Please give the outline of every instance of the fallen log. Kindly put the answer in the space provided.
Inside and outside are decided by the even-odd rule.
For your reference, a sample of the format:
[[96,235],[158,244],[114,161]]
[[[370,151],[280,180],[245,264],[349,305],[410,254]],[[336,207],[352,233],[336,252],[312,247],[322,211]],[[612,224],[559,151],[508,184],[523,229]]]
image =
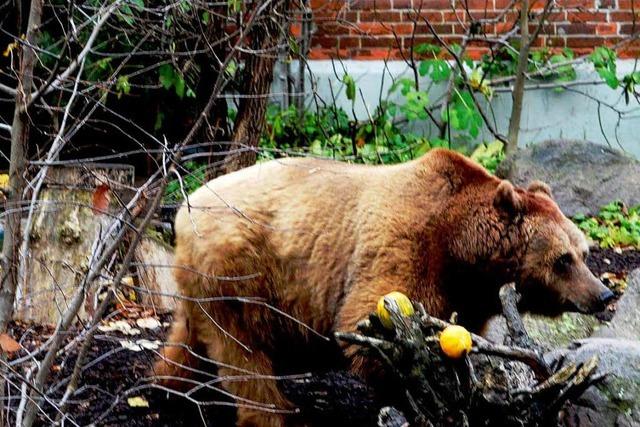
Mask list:
[[[385,298],[384,305],[389,312],[393,325],[390,329],[384,326],[375,312],[359,323],[357,333],[336,333],[337,340],[358,346],[364,355],[381,361],[387,370],[396,377],[403,390],[397,390],[403,401],[395,409],[369,398],[371,390],[365,386],[353,388],[352,400],[364,399],[367,403],[358,408],[340,410],[354,419],[374,419],[381,426],[473,426],[477,425],[526,426],[544,426],[557,424],[558,416],[565,403],[577,398],[591,385],[603,377],[595,374],[598,361],[596,357],[580,364],[569,364],[560,369],[553,369],[545,363],[540,351],[528,336],[516,307],[518,295],[513,286],[506,285],[500,294],[511,337],[511,344],[505,345],[492,343],[472,333],[473,346],[470,352],[457,360],[444,354],[440,346],[440,332],[453,324],[430,316],[421,304],[414,303],[415,312],[409,316],[403,315],[394,300]],[[327,386],[327,377],[322,378],[327,389],[318,388],[317,377],[302,380],[308,385],[313,384],[314,392],[306,395],[307,401],[300,405],[303,411],[312,406],[314,413],[332,411],[336,403],[327,398],[334,385],[331,381],[346,384],[336,373]]]

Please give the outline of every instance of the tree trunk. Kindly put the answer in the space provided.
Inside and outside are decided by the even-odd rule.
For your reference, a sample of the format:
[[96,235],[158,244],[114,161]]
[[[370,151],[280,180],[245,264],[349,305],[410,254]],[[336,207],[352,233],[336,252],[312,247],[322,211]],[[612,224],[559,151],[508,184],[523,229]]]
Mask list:
[[33,75],[36,59],[35,51],[27,45],[35,46],[41,21],[43,4],[42,0],[32,0],[30,8],[26,40],[26,45],[21,45],[21,52],[20,69],[18,75],[18,84],[12,125],[9,179],[9,195],[6,205],[5,235],[2,254],[3,267],[2,280],[0,291],[0,332],[4,332],[12,315],[15,296],[18,279],[19,250],[21,239],[21,224],[23,193],[25,186],[25,174],[27,165],[28,143],[30,126],[27,108],[29,103],[33,85]]
[[296,91],[295,104],[298,114],[299,120],[302,121],[304,114],[306,83],[305,79],[307,66],[306,59],[308,55],[311,41],[311,35],[313,20],[312,10],[308,0],[303,2],[302,23],[300,45],[299,47],[300,51],[298,61],[298,72],[297,83],[295,89]]
[[507,154],[513,153],[517,150],[524,93],[525,75],[528,63],[528,56],[530,48],[528,24],[529,26],[528,14],[529,4],[529,0],[522,0],[521,4],[520,27],[521,36],[520,43],[520,50],[515,82],[512,94],[512,108],[507,139],[508,143],[504,149]]
[[[17,91],[15,100],[14,115],[11,130],[11,145],[9,177],[9,193],[5,207],[7,213],[5,223],[5,234],[2,251],[2,280],[0,286],[0,333],[5,333],[9,322],[12,318],[16,289],[18,283],[19,251],[21,240],[22,195],[25,187],[25,176],[27,164],[28,144],[30,126],[27,108],[30,101],[33,84],[33,73],[36,61],[36,53],[30,46],[35,46],[41,22],[43,4],[42,0],[31,0],[26,38],[27,44],[21,46],[20,68],[17,77]],[[7,425],[4,418],[5,376],[2,372],[0,383],[0,401],[1,425]],[[6,357],[3,351],[2,358]],[[6,370],[3,365],[2,371]]]
[[288,8],[288,1],[280,0],[274,4],[272,12],[259,18],[262,22],[256,23],[250,32],[251,48],[256,51],[248,57],[244,71],[244,81],[242,87],[243,97],[240,102],[228,155],[226,156],[223,169],[226,174],[254,164],[256,160],[258,143],[264,127],[266,107],[268,102],[268,96],[273,78],[273,71],[277,56],[277,45],[279,41]]
[[[210,152],[207,158],[207,179],[214,178],[216,169],[216,165],[220,165],[224,158],[224,153],[229,146],[221,141],[228,141],[230,134],[227,121],[228,106],[225,97],[220,97],[215,100],[206,123],[200,130],[200,142],[212,143],[205,148]],[[198,111],[202,111],[205,107],[220,73],[224,71],[220,69],[220,58],[226,58],[228,54],[227,47],[224,43],[217,43],[209,47],[209,51],[201,53],[196,56],[196,61],[200,69],[200,77],[196,90],[198,102]],[[210,21],[206,29],[206,39],[212,42],[224,39],[225,33],[225,27],[224,14],[227,6],[226,3],[223,7],[217,8],[210,15]]]

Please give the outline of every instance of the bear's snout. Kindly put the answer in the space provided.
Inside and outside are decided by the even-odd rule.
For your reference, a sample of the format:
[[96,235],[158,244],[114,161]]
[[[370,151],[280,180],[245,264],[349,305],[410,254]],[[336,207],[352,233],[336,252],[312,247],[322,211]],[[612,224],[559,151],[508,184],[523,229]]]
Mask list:
[[585,289],[583,294],[585,298],[578,298],[578,301],[573,301],[580,311],[587,313],[596,313],[604,310],[615,296],[613,292],[602,283],[599,279],[593,277],[588,282],[587,288]]
[[614,294],[611,290],[607,289],[601,293],[599,298],[601,303],[606,306],[613,299],[615,295]]

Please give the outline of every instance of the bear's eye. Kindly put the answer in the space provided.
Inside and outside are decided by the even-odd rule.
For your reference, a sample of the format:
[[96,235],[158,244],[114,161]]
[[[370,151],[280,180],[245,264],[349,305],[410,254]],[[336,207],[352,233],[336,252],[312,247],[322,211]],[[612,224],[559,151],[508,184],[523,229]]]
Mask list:
[[560,272],[564,272],[568,270],[568,268],[572,265],[573,261],[573,259],[570,253],[566,253],[562,255],[555,261],[555,269]]

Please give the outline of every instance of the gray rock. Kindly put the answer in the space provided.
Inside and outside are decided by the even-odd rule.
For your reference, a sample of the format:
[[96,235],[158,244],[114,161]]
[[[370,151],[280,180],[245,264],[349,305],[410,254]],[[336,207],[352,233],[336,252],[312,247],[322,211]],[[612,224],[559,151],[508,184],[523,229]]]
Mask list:
[[[523,316],[525,327],[531,338],[542,348],[548,350],[567,346],[574,341],[591,336],[594,330],[600,326],[601,322],[595,316],[576,313],[565,313],[560,316],[552,318],[539,315],[525,314]],[[484,332],[485,337],[491,341],[502,344],[507,333],[506,323],[503,316],[496,316],[488,322]]]
[[524,186],[536,179],[544,181],[551,186],[556,200],[562,211],[569,216],[580,214],[596,214],[600,207],[614,200],[620,200],[631,207],[640,203],[640,162],[618,150],[585,141],[563,140],[549,140],[526,148],[505,159],[498,168],[497,173],[499,177],[511,180],[514,184]]
[[616,305],[616,311],[614,316],[609,323],[596,330],[593,335],[594,337],[609,338],[622,338],[632,340],[640,341],[640,270],[636,269],[629,274],[627,281],[627,287],[624,293]]
[[565,350],[557,350],[544,356],[551,363],[584,363],[596,354],[599,358],[598,373],[606,374],[605,378],[600,382],[586,390],[584,394],[577,399],[566,410],[563,417],[563,424],[567,426],[597,426],[601,427],[616,426],[640,426],[640,342],[616,339],[598,338],[590,338],[578,341],[570,348]]

